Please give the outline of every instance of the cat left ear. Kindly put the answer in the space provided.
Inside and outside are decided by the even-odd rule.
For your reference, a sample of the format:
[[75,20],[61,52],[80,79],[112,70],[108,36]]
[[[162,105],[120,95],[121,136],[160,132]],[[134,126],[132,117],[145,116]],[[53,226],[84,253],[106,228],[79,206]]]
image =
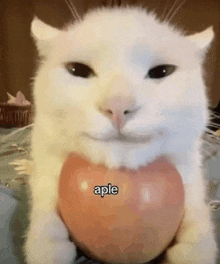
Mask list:
[[53,39],[59,34],[59,30],[45,23],[39,19],[35,16],[31,24],[31,32],[35,40],[40,41],[44,41]]
[[35,16],[31,24],[31,33],[33,38],[34,38],[38,52],[42,57],[47,56],[50,50],[53,43],[53,40],[57,37],[60,32],[61,31],[45,23],[39,19]]
[[188,36],[188,39],[196,44],[200,50],[206,50],[210,45],[214,38],[214,34],[213,27],[211,26],[205,30],[199,33],[198,33]]

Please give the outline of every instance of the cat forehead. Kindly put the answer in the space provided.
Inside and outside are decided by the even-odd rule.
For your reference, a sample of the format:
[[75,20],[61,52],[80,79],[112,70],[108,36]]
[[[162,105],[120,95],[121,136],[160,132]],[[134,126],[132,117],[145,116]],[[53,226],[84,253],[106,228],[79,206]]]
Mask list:
[[140,42],[144,42],[153,43],[158,40],[158,36],[165,41],[173,38],[177,39],[178,37],[182,39],[182,35],[180,31],[176,30],[167,23],[161,22],[157,19],[155,14],[147,12],[146,10],[138,8],[125,8],[109,9],[104,8],[91,11],[87,14],[81,22],[71,25],[66,28],[66,32],[68,32],[69,36],[74,35],[82,36],[86,39],[90,41],[93,39],[97,41],[102,41],[102,40],[111,42],[111,40],[115,42],[124,40],[132,43],[132,39],[136,43]]
[[182,50],[192,52],[191,46],[181,32],[172,27],[167,23],[163,23],[158,20],[154,14],[149,13],[145,10],[136,8],[122,9],[105,9],[96,10],[87,14],[82,21],[77,23],[68,25],[62,33],[63,35],[58,38],[58,48],[60,51],[62,46],[66,48],[61,51],[60,55],[64,54],[71,55],[71,52],[78,53],[86,58],[98,58],[97,54],[101,54],[102,58],[109,54],[119,56],[119,58],[123,58],[121,54],[127,55],[133,53],[136,57],[141,58],[141,56],[152,56],[162,54],[162,57],[172,58],[174,50]]

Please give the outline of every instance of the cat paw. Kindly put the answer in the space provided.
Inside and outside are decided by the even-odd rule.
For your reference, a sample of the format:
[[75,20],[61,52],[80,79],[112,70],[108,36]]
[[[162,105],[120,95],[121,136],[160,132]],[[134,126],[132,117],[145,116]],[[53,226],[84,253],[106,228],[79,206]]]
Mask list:
[[33,161],[25,159],[21,159],[23,160],[14,160],[13,162],[9,162],[9,165],[13,165],[15,170],[18,171],[19,176],[20,175],[31,175],[33,171]]
[[167,248],[166,256],[166,260],[164,264],[210,264],[216,264],[216,253],[217,249],[215,244],[213,247],[201,247],[200,243],[196,244],[179,243],[168,249]]
[[43,218],[39,218],[31,223],[26,242],[25,246],[25,250],[26,260],[27,264],[72,264],[76,256],[76,248],[74,244],[69,239],[68,231],[63,223],[58,216],[54,213],[49,213]]
[[56,241],[44,240],[39,246],[39,242],[34,242],[29,240],[26,245],[26,258],[27,264],[72,264],[76,256],[76,249],[73,243],[67,240],[63,241]]

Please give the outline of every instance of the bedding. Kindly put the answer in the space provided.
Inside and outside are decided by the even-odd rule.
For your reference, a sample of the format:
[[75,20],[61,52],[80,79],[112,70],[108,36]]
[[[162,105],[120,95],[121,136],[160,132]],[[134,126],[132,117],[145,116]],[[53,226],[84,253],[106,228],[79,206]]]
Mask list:
[[[0,128],[0,263],[9,264],[25,264],[22,248],[24,241],[24,233],[28,225],[28,217],[27,217],[29,208],[28,197],[29,190],[27,182],[28,176],[19,174],[10,163],[18,159],[30,159],[30,138],[32,124],[23,128],[12,128],[10,129]],[[204,162],[206,171],[208,176],[209,188],[209,193],[207,201],[213,210],[213,217],[216,223],[216,235],[218,238],[218,242],[220,246],[220,209],[220,182],[220,139],[219,139],[208,134],[204,134],[204,147],[205,155]],[[75,264],[98,264],[99,262],[89,259],[83,252],[78,249],[77,251],[78,255]],[[163,253],[159,258],[151,262],[150,264],[158,263],[163,257]],[[220,255],[219,257],[218,264],[220,264]]]

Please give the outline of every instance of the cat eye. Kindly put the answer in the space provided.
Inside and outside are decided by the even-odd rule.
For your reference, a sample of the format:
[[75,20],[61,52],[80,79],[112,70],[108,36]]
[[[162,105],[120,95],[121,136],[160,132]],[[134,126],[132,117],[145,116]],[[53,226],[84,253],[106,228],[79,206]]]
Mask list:
[[150,70],[149,71],[147,76],[154,79],[162,78],[168,76],[173,73],[176,69],[176,66],[174,65],[160,65],[156,67],[155,67]]
[[69,62],[68,64],[67,62],[65,66],[69,73],[73,75],[74,76],[78,77],[87,78],[91,76],[91,75],[95,75],[94,71],[88,66],[84,64],[76,62]]

